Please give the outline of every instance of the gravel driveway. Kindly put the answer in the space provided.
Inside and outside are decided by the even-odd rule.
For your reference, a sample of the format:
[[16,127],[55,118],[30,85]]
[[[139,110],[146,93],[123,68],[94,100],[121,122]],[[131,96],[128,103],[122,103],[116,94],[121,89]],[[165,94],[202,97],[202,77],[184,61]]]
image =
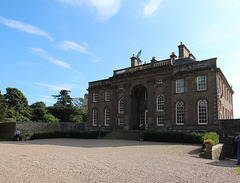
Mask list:
[[85,182],[136,182],[138,183],[143,182],[150,183],[159,182],[174,183],[172,182],[184,183],[188,182],[191,183],[212,182],[221,183],[231,182],[235,183],[240,182],[240,174],[235,173],[236,165],[236,160],[230,160],[214,161],[207,159],[199,158],[200,149],[200,145],[192,145],[169,143],[149,142],[145,142],[118,140],[96,140],[74,139],[49,139],[45,140],[40,140],[17,142],[0,142],[0,183],[11,183],[15,182],[19,183],[32,182],[40,183],[47,182],[58,183]]

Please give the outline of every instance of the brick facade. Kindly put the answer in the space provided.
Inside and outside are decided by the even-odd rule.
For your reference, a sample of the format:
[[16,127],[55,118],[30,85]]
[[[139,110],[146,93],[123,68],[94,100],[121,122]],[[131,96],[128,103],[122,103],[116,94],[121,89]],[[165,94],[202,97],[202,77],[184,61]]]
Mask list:
[[[233,113],[232,97],[233,91],[223,74],[216,64],[217,58],[198,61],[182,42],[179,46],[179,59],[173,52],[169,59],[158,61],[153,57],[150,63],[141,64],[141,61],[138,66],[136,55],[131,58],[131,67],[118,70],[115,70],[113,76],[108,79],[91,82],[89,84],[89,96],[88,125],[90,130],[96,130],[100,124],[102,129],[105,130],[119,129],[136,130],[142,125],[142,129],[161,131],[195,131],[216,130],[218,126],[218,119],[233,119]],[[110,94],[110,100],[105,101],[107,93]]]

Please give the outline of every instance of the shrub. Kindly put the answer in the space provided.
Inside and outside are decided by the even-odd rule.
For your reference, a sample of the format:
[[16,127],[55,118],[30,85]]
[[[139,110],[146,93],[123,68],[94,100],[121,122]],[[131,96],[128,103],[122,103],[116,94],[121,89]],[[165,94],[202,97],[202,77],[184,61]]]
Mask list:
[[212,145],[215,145],[219,143],[219,135],[215,132],[208,132],[210,133],[205,133],[203,137],[202,138],[202,142],[204,145],[204,141],[209,139],[214,141],[214,144]]
[[[99,136],[99,132],[97,131],[86,131],[82,132],[70,131],[66,132],[57,131],[53,132],[39,133],[37,133],[33,134],[31,137],[32,141],[34,139],[40,139],[57,138],[78,138],[93,139],[97,139]],[[107,134],[107,132],[100,132],[100,136],[101,138]]]
[[201,144],[202,140],[203,133],[194,133],[176,132],[144,132],[143,136],[143,140],[148,141],[152,141],[167,142],[171,142],[188,143],[194,143]]

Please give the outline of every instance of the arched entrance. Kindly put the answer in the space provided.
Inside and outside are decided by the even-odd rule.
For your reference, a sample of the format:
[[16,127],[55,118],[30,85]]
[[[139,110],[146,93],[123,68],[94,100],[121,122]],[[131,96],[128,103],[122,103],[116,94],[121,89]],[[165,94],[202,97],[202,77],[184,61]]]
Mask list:
[[141,126],[144,126],[140,129],[145,128],[146,124],[147,126],[148,120],[148,108],[147,106],[148,96],[146,87],[142,85],[138,85],[132,90],[131,95],[131,115],[129,127],[133,130],[138,130],[140,126],[141,123]]

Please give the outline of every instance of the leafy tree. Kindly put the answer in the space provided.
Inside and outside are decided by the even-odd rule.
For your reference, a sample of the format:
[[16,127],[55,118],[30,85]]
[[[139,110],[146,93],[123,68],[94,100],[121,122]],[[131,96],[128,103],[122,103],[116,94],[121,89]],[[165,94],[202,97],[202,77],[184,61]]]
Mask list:
[[52,107],[48,107],[49,112],[54,116],[59,119],[60,119],[61,122],[73,122],[72,120],[73,118],[71,116],[76,114],[76,107],[75,109],[72,103],[72,99],[69,94],[70,90],[61,90],[59,93],[59,95],[51,95],[56,99],[57,97],[57,103],[55,103]]
[[73,99],[73,103],[74,107],[76,107],[79,111],[79,115],[78,115],[81,120],[80,122],[85,122],[87,121],[88,105],[88,94],[85,94],[83,99],[82,97],[79,98],[75,98]]
[[57,97],[57,103],[55,104],[59,105],[63,105],[65,106],[72,105],[72,99],[69,94],[69,92],[72,92],[69,90],[62,90],[59,92],[61,94],[57,95],[51,95],[56,99]]
[[9,118],[18,121],[30,121],[29,118],[31,117],[30,112],[31,114],[30,108],[28,104],[27,98],[25,97],[21,91],[16,88],[10,88],[10,87],[6,89],[6,93],[4,96],[5,100],[6,99],[8,106],[8,110],[11,111],[7,113],[7,118]]
[[7,108],[7,101],[6,101],[1,93],[1,90],[0,93],[0,122],[4,122],[6,120]]

